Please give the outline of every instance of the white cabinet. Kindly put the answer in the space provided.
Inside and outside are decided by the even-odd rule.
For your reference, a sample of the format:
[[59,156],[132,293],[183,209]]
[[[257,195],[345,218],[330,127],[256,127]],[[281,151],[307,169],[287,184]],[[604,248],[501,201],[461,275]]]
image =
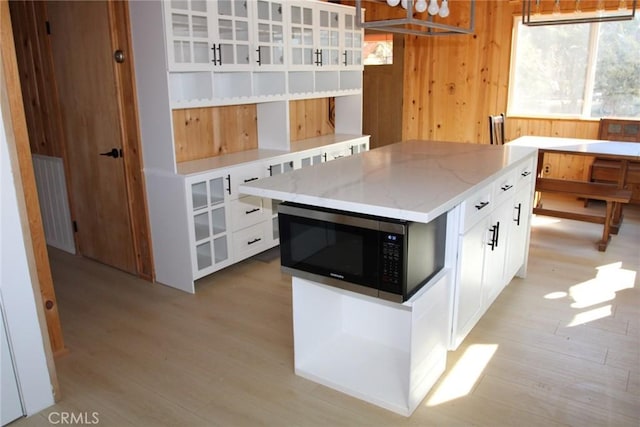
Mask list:
[[516,190],[513,205],[512,217],[510,223],[510,231],[509,246],[507,250],[507,260],[505,266],[505,275],[509,277],[517,276],[524,277],[526,273],[527,256],[528,252],[526,249],[529,245],[530,227],[534,189],[534,182],[535,172],[533,160],[525,163],[516,170]]
[[[324,162],[324,154],[331,153],[326,157],[330,160],[356,152],[368,150],[368,137],[354,137],[324,146],[318,146],[284,154],[275,155],[262,159],[231,165],[221,160],[226,166],[207,170],[200,173],[191,173],[184,180],[187,198],[187,215],[192,276],[194,280],[214,272],[231,264],[240,261],[279,244],[279,235],[277,213],[277,207],[280,201],[240,194],[238,187],[261,178],[290,172],[301,167]],[[319,144],[322,138],[317,140]]]
[[171,100],[179,108],[193,106],[222,105],[255,102],[267,97],[271,100],[293,96],[309,97],[309,94],[360,90],[362,85],[362,64],[363,30],[355,24],[355,8],[321,1],[233,0],[172,0],[163,2],[165,29],[164,33]]
[[206,1],[174,1],[164,1],[166,28],[165,32],[167,45],[168,67],[170,71],[183,71],[206,70],[211,66],[210,55],[210,28],[211,22],[209,9],[213,4]]
[[457,280],[453,308],[453,324],[450,347],[456,349],[516,273],[526,265],[526,257],[529,238],[533,173],[533,159],[529,159],[500,174],[493,183],[483,186],[461,204],[460,234],[458,240]]
[[206,173],[186,180],[188,209],[189,215],[192,268],[194,280],[232,263],[232,258],[229,235],[229,216],[230,174],[223,172]]
[[297,277],[292,277],[292,297],[295,374],[405,416],[411,415],[444,371],[446,366],[449,313],[449,294],[451,290],[451,270],[445,268],[408,301],[402,304],[393,303],[324,285]]

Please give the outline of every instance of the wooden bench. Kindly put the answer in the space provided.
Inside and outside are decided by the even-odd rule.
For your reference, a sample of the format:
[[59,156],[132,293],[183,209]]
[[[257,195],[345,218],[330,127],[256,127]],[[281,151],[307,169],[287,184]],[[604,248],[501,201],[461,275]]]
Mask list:
[[581,198],[606,201],[606,214],[602,216],[588,214],[547,209],[537,206],[533,209],[533,213],[537,214],[596,223],[604,225],[602,238],[598,243],[598,251],[605,251],[610,239],[611,234],[617,234],[619,224],[613,224],[614,212],[618,205],[629,203],[632,194],[630,190],[620,189],[614,184],[588,182],[543,178],[537,178],[536,183],[536,191],[543,193],[557,193],[569,195]]

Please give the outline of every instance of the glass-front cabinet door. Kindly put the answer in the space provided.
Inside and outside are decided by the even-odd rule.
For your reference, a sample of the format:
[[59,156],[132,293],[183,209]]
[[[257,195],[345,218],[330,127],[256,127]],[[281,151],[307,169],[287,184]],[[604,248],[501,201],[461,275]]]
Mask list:
[[256,46],[255,50],[256,54],[255,62],[258,66],[258,69],[274,67],[282,68],[285,64],[285,7],[282,1],[259,0],[254,2],[256,8],[254,28],[257,35],[255,42]]
[[249,0],[218,0],[208,4],[214,8],[214,35],[211,45],[212,57],[211,61],[215,68],[234,69],[245,69],[249,67],[251,63],[250,52],[251,41],[250,18],[250,13]]
[[319,52],[319,58],[317,59],[323,67],[336,67],[340,65],[340,46],[341,14],[339,10],[331,8],[331,4],[318,6],[319,24],[319,36],[318,40]]
[[204,70],[210,68],[210,23],[209,8],[215,4],[202,0],[171,0],[164,2],[167,27],[165,32],[167,39],[168,67],[170,71],[181,71]]
[[343,40],[341,64],[343,67],[358,69],[362,69],[363,67],[362,59],[363,43],[363,29],[357,26],[355,11],[346,11],[343,16]]
[[294,66],[313,67],[316,61],[315,49],[315,31],[314,24],[316,19],[314,13],[314,9],[312,4],[296,3],[289,3],[290,13],[290,65]]
[[190,224],[190,233],[192,268],[194,280],[230,264],[232,260],[230,243],[229,210],[228,198],[230,190],[228,174],[206,174],[197,177],[189,178],[186,183],[189,204],[188,209]]

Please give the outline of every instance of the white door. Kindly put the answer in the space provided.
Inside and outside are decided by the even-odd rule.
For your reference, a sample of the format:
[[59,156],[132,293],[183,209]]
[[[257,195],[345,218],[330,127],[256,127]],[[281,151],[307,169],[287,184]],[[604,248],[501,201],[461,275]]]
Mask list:
[[14,368],[13,361],[8,342],[8,338],[6,333],[3,315],[0,315],[1,355],[1,367],[0,374],[1,380],[0,389],[2,390],[0,414],[0,421],[2,426],[6,425],[11,422],[25,415],[22,407]]

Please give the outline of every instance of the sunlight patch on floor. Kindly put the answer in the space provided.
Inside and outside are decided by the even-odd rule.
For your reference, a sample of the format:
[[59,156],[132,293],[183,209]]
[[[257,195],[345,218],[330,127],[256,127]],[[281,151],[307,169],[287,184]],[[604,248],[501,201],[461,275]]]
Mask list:
[[572,308],[585,308],[613,300],[614,300],[618,291],[625,289],[629,289],[634,287],[636,272],[632,270],[623,269],[621,263],[614,263],[597,267],[598,272],[594,278],[584,282],[572,286],[569,290],[569,295],[575,300],[571,305]]
[[569,324],[566,326],[570,327],[577,326],[608,317],[612,315],[612,305],[608,305],[604,306],[593,309],[576,314]]
[[471,391],[498,348],[498,344],[473,344],[466,349],[464,353],[451,370],[447,373],[445,378],[440,383],[437,388],[427,401],[426,406],[435,406],[468,395]]
[[560,299],[565,297],[568,296],[568,293],[563,291],[555,291],[557,292],[552,292],[545,295],[544,298],[547,299]]
[[531,225],[532,227],[541,226],[545,226],[558,223],[562,220],[560,219],[546,216],[542,215],[533,215],[531,219]]

